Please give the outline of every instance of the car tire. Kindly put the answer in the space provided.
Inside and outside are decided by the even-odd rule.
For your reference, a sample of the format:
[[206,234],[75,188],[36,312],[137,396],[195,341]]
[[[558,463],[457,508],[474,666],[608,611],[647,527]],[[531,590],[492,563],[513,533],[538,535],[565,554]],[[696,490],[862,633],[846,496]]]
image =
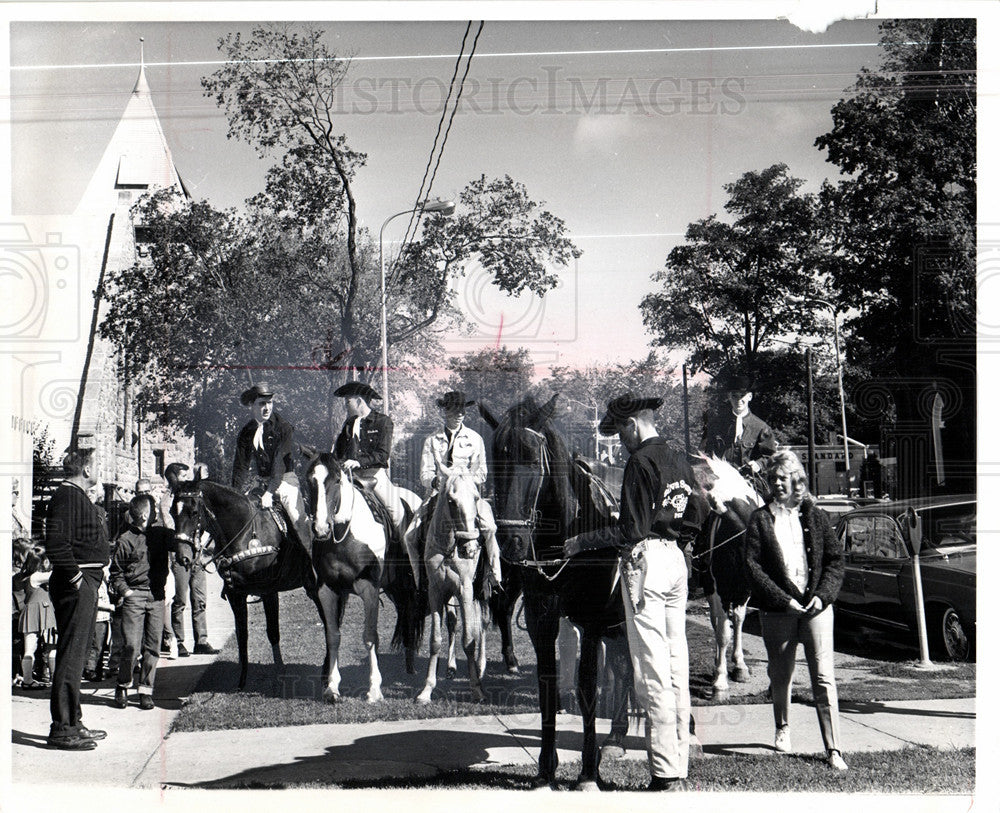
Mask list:
[[974,639],[969,633],[968,626],[961,618],[956,610],[950,606],[928,608],[927,616],[928,620],[930,644],[939,659],[955,662],[966,662],[974,659]]

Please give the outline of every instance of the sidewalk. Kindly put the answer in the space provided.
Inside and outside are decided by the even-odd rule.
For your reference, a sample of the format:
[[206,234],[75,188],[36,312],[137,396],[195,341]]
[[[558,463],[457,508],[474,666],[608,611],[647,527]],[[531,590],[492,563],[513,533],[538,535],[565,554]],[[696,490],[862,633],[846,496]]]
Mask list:
[[[221,788],[260,783],[267,785],[423,776],[476,765],[535,763],[538,751],[538,713],[426,720],[166,734],[175,715],[213,657],[194,656],[162,661],[157,676],[157,710],[145,713],[133,705],[123,711],[112,706],[113,682],[94,688],[85,683],[85,725],[110,732],[94,752],[77,753],[49,750],[44,746],[49,723],[48,692],[15,695],[11,703],[11,769],[15,789],[39,783],[126,789]],[[948,747],[975,746],[976,700],[971,699],[842,704],[842,734],[847,753],[925,745]],[[693,710],[704,758],[733,753],[773,754],[773,719],[770,705],[697,706]],[[805,753],[823,751],[814,709],[795,703],[790,720],[794,750]],[[559,715],[559,761],[577,761],[582,740],[581,720],[573,715]],[[210,640],[218,646],[231,634],[231,614],[220,598],[216,583],[209,583]],[[644,759],[643,737],[633,728],[629,734],[627,758]],[[600,739],[608,732],[608,720],[597,721]]]

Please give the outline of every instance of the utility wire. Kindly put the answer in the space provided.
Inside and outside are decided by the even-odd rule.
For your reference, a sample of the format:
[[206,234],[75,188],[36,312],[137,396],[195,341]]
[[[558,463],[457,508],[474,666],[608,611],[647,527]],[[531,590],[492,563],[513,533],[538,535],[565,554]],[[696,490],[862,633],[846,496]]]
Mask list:
[[411,213],[401,246],[405,246],[411,238],[411,232],[420,202],[424,199],[424,187],[431,169],[440,136],[454,88],[456,79],[464,54],[467,38],[471,29],[472,21],[470,20],[467,25],[463,38],[450,82],[447,96],[444,102],[431,149],[414,205],[414,209]]
[[[426,191],[426,195],[430,195],[454,119],[459,107],[464,85],[470,69],[472,60],[475,54],[478,41],[484,27],[484,21],[481,20],[466,61],[465,68],[448,121],[437,157]],[[415,213],[416,216],[412,235],[410,239],[415,238],[419,225],[424,213],[422,209],[418,209]],[[397,257],[397,261],[405,248],[405,241]],[[395,277],[395,262],[391,271],[391,278]]]

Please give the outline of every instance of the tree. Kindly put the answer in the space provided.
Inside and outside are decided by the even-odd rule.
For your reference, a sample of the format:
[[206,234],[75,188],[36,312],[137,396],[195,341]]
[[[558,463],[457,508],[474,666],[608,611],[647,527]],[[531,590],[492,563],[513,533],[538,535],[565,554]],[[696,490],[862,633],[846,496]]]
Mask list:
[[[846,178],[825,185],[820,194],[822,217],[832,245],[824,269],[839,290],[840,301],[859,309],[846,323],[854,338],[846,344],[848,356],[865,374],[856,384],[858,402],[878,400],[895,411],[896,427],[929,426],[928,396],[937,390],[946,402],[945,456],[958,463],[950,487],[971,487],[975,445],[976,48],[976,21],[963,19],[889,20],[880,26],[883,60],[879,70],[862,70],[850,94],[832,108],[833,128],[815,141]],[[915,489],[922,490],[926,459],[909,461]],[[873,398],[873,389],[884,391],[888,397]]]
[[[238,33],[221,38],[219,46],[227,62],[202,84],[227,114],[230,136],[249,142],[263,155],[285,150],[281,163],[270,172],[268,189],[255,203],[282,214],[285,224],[314,246],[313,259],[321,260],[322,247],[339,235],[346,244],[342,281],[337,294],[338,323],[330,332],[338,335],[344,366],[356,370],[373,370],[372,348],[379,345],[366,340],[371,326],[381,321],[372,314],[373,291],[379,290],[370,255],[366,255],[357,224],[354,179],[367,157],[349,146],[345,135],[337,134],[338,91],[350,64],[327,49],[322,29],[282,25],[255,28],[247,41]],[[451,223],[433,216],[424,221],[424,238],[406,249],[387,280],[387,300],[392,311],[389,344],[424,339],[424,333],[448,313],[452,298],[449,281],[472,255],[479,255],[501,289],[514,294],[526,287],[541,295],[558,281],[545,262],[564,265],[580,253],[564,236],[564,224],[529,198],[524,187],[508,178],[492,182],[483,177],[466,187],[460,201],[469,211]]]
[[723,188],[730,196],[724,207],[732,222],[724,222],[715,215],[688,225],[685,244],[677,246],[667,256],[666,268],[652,277],[662,287],[644,298],[640,306],[645,326],[660,347],[688,349],[690,366],[714,374],[726,369],[755,374],[758,355],[786,334],[811,335],[816,331],[814,308],[801,302],[819,291],[816,269],[816,204],[813,196],[798,193],[802,181],[789,175],[786,165],[778,163],[760,172],[748,172]]

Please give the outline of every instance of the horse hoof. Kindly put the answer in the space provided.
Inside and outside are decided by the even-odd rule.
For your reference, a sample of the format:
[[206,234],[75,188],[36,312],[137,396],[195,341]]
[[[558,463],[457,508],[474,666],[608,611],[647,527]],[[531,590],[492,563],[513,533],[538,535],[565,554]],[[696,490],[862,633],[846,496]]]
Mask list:
[[519,674],[519,666],[516,664],[509,664],[506,668],[508,674]]
[[454,679],[457,673],[456,668],[452,667],[448,667],[445,675],[446,679],[450,680]]
[[406,674],[411,675],[416,674],[416,670],[415,666],[411,663],[407,663],[406,668]]
[[748,667],[738,667],[733,670],[732,677],[732,681],[740,683],[744,683],[748,681],[751,673]]
[[712,693],[711,699],[717,702],[722,703],[728,702],[730,699],[730,691],[728,687],[724,688],[714,687]]
[[341,698],[340,692],[334,692],[328,689],[324,691],[323,697],[324,701],[331,704],[335,704],[339,702]]
[[485,693],[480,689],[474,689],[471,694],[471,702],[478,704],[484,703],[486,699]]
[[530,782],[530,789],[537,791],[551,791],[556,789],[556,783],[554,779],[541,776],[537,776]]
[[575,790],[582,792],[591,792],[600,791],[600,788],[596,780],[592,779],[579,779],[575,786]]
[[367,703],[376,703],[384,700],[384,695],[380,692],[369,692],[367,696]]
[[426,694],[422,693],[416,697],[414,702],[420,705],[429,705],[431,702],[431,697],[429,693]]
[[621,745],[616,743],[611,744],[605,744],[600,751],[602,761],[607,760],[616,760],[623,759],[626,754],[625,748]]

